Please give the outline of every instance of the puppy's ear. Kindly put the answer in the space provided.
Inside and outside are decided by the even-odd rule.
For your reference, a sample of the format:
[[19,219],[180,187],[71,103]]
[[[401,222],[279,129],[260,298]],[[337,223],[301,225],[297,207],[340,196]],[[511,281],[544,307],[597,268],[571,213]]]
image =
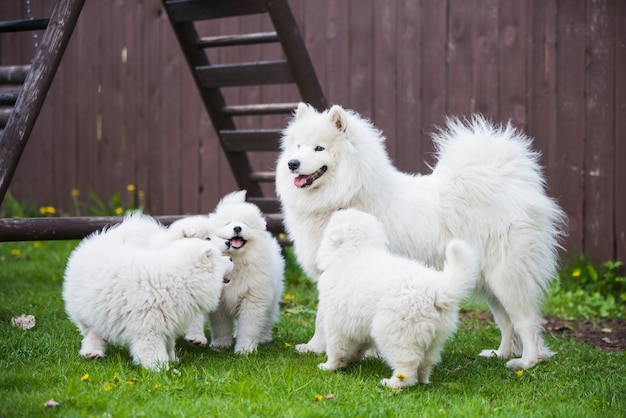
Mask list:
[[198,236],[199,234],[196,228],[190,227],[184,227],[182,231],[182,238],[193,238]]
[[307,114],[309,110],[309,106],[305,103],[304,102],[300,102],[297,107],[295,111],[295,118],[298,119]]
[[216,252],[218,251],[214,246],[210,245],[205,245],[207,246],[203,246],[200,252],[200,258],[203,262],[207,264],[211,264]]
[[333,125],[341,132],[345,132],[347,125],[347,120],[345,110],[340,106],[334,104],[329,111],[329,117]]

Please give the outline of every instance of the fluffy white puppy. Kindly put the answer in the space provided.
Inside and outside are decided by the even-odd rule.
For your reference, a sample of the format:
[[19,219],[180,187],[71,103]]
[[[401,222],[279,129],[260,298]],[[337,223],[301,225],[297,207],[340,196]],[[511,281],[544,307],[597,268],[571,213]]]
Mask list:
[[425,266],[416,261],[390,254],[383,226],[374,216],[354,209],[339,210],[332,216],[323,236],[317,258],[317,264],[322,273],[318,280],[319,300],[319,312],[323,319],[322,325],[326,338],[327,361],[319,365],[320,369],[334,371],[362,358],[366,350],[373,346],[393,369],[392,377],[381,381],[382,385],[397,388],[413,385],[418,382],[428,383],[432,366],[440,361],[440,354],[445,342],[457,329],[459,305],[462,299],[470,294],[478,278],[479,264],[477,254],[462,240],[453,240],[447,245],[445,266],[442,272]]
[[232,261],[210,242],[192,238],[173,241],[159,249],[151,249],[120,243],[114,227],[108,231],[95,233],[83,240],[70,256],[67,264],[63,286],[63,298],[68,316],[79,328],[83,337],[80,354],[87,359],[104,358],[107,342],[128,346],[134,361],[148,369],[157,369],[166,365],[168,361],[177,361],[175,354],[175,338],[183,334],[190,321],[200,312],[210,311],[217,307],[224,281],[224,275],[232,269]]
[[[336,106],[321,113],[301,102],[284,133],[276,173],[276,188],[282,204],[285,225],[294,244],[296,257],[308,275],[316,281],[320,273],[314,262],[323,231],[331,215],[340,208],[356,208],[375,216],[383,223],[393,253],[411,258],[439,268],[443,266],[446,244],[453,238],[463,239],[480,254],[481,272],[477,289],[487,300],[502,334],[500,348],[484,350],[481,355],[507,358],[516,355],[522,356],[506,363],[510,369],[528,368],[553,354],[545,344],[541,334],[540,310],[546,290],[556,275],[557,251],[566,216],[553,199],[547,196],[538,154],[531,149],[531,139],[510,125],[496,126],[478,115],[463,123],[455,119],[448,119],[446,128],[434,137],[439,159],[429,175],[412,175],[400,172],[393,166],[385,149],[384,137],[372,124],[355,113]],[[299,351],[324,352],[325,337],[317,326],[315,334],[309,343],[297,346]]]
[[[237,354],[245,354],[255,351],[259,344],[272,341],[272,325],[279,319],[279,302],[284,288],[284,261],[279,244],[267,230],[265,218],[257,206],[245,201],[246,190],[231,193],[223,197],[209,217],[215,236],[212,240],[220,245],[223,241],[227,247],[225,253],[231,257],[234,263],[234,269],[228,275],[229,285],[224,287],[218,307],[215,311],[209,313],[211,333],[211,347],[218,349],[229,347],[233,344],[233,334],[237,335],[234,350]],[[186,339],[202,346],[204,334],[202,319],[197,318],[187,332]]]

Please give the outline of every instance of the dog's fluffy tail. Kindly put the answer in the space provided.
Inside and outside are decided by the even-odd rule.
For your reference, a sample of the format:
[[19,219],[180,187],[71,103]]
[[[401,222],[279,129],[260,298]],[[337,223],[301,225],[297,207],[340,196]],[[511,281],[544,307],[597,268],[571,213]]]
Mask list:
[[465,298],[469,296],[475,287],[480,273],[479,259],[477,253],[465,242],[459,239],[453,239],[448,244],[446,250],[446,259],[441,282],[438,285],[437,295],[435,303],[437,309],[456,312],[458,310],[460,302]]

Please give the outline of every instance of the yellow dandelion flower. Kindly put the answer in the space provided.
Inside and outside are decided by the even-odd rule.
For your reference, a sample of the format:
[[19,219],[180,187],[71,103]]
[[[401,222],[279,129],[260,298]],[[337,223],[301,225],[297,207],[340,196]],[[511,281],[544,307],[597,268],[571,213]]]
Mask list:
[[162,386],[163,385],[159,382],[158,381],[155,385],[156,388],[161,388]]
[[45,213],[48,214],[54,214],[56,213],[56,209],[54,207],[50,206],[46,206],[45,209]]
[[123,214],[123,209],[120,207],[119,207],[115,209],[115,214],[118,215],[118,216]]
[[42,206],[39,209],[39,211],[41,215],[45,215],[46,213],[46,207]]
[[84,381],[88,381],[90,376],[89,375],[87,372],[86,374],[85,374],[81,377],[81,381],[86,382]]
[[394,376],[400,380],[404,380],[406,377],[407,376],[401,373],[399,373]]
[[15,257],[19,257],[21,254],[21,250],[17,249],[12,249],[11,251],[11,255]]
[[104,387],[103,385],[103,390],[106,392],[110,391],[112,388],[111,384],[109,382],[105,382]]
[[580,269],[575,269],[572,273],[572,277],[579,277],[581,276],[581,272]]
[[285,347],[288,348],[292,347],[292,344],[291,344],[287,342],[285,342]]
[[142,198],[145,196],[145,192],[142,190],[141,189],[138,193],[138,195],[141,199]]
[[42,242],[40,241],[35,241],[32,244],[34,249],[35,248],[40,248],[42,246]]
[[128,184],[127,187],[127,191],[130,192],[134,192],[135,190],[135,185],[133,184]]
[[284,297],[285,302],[286,301],[288,301],[292,300],[292,295],[288,294],[287,293]]
[[323,400],[323,396],[321,395],[317,394],[314,396],[314,400],[317,402],[322,402]]
[[128,384],[130,385],[134,385],[136,381],[136,379],[134,378],[129,378],[127,381]]
[[72,188],[74,189],[71,189],[71,196],[75,198],[79,196],[80,194],[80,190],[76,188]]
[[115,374],[113,377],[113,381],[117,383],[118,381],[119,383],[119,377]]
[[392,386],[391,391],[394,395],[397,391],[397,388],[393,387]]
[[282,232],[278,234],[279,239],[285,239],[286,237],[286,235]]
[[523,370],[517,370],[516,373],[517,377],[521,377],[520,378],[523,376],[524,372]]

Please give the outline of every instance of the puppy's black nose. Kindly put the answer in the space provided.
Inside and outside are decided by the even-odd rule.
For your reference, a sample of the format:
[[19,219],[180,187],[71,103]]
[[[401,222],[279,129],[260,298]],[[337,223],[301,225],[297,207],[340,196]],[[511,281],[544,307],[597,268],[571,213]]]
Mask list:
[[294,171],[298,169],[300,165],[300,161],[298,160],[293,159],[288,162],[288,166],[291,171]]
[[242,228],[239,226],[235,226],[233,229],[235,233],[239,234],[240,232],[241,234]]

